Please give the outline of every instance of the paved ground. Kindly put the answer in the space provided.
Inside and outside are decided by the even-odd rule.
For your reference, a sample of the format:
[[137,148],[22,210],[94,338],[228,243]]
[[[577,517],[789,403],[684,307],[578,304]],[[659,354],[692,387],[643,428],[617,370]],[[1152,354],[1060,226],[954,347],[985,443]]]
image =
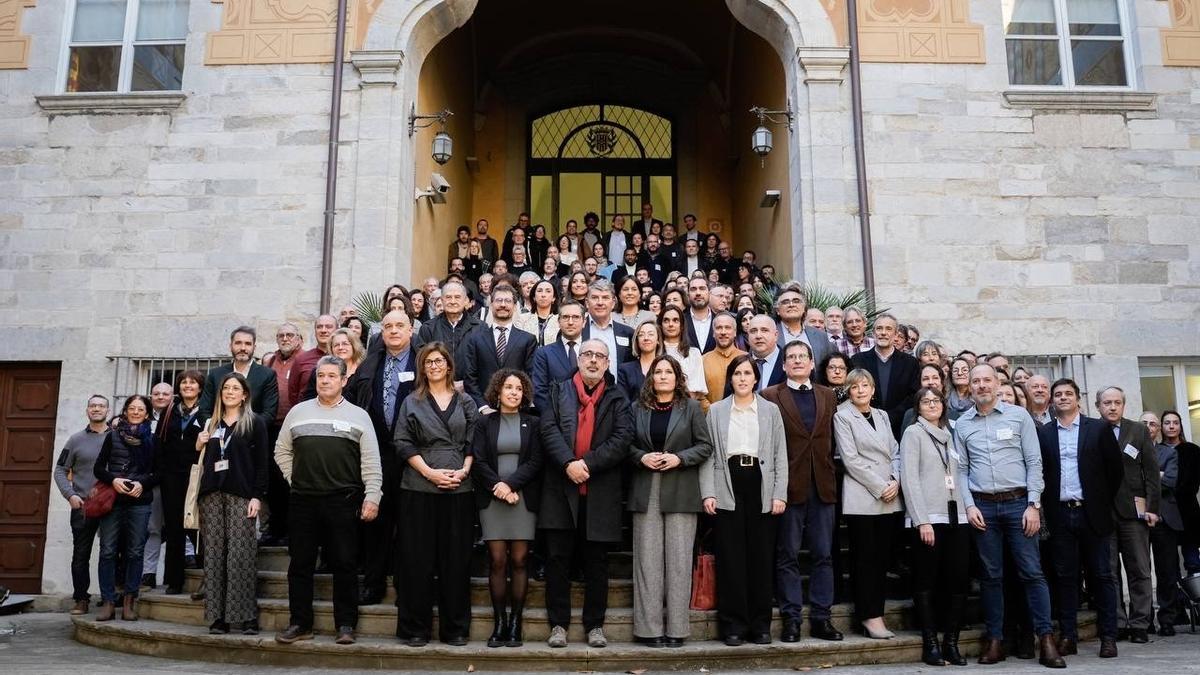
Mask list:
[[[105,675],[109,673],[123,675],[310,675],[318,673],[349,675],[359,672],[378,673],[382,671],[363,671],[281,668],[187,662],[118,653],[80,645],[72,640],[70,624],[66,615],[42,613],[0,618],[0,672],[17,675]],[[1174,638],[1159,638],[1147,645],[1120,643],[1121,657],[1114,660],[1101,660],[1094,656],[1098,643],[1084,643],[1079,656],[1069,658],[1069,671],[1088,674],[1141,675],[1175,675],[1179,673],[1200,673],[1200,634],[1193,635],[1185,632]],[[949,674],[947,669],[907,665],[843,667],[829,669],[840,673],[856,673],[864,675],[896,675],[930,671]],[[991,675],[1050,672],[1031,662],[1010,659],[1007,663],[986,667],[970,664],[973,670]],[[796,671],[755,671],[787,673]]]

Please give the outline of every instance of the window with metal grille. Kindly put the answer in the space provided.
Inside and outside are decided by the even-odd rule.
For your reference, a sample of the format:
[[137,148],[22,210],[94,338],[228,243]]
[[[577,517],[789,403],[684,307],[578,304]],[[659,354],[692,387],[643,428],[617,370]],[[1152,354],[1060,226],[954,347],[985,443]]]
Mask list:
[[210,369],[230,363],[230,356],[196,357],[146,357],[110,356],[109,360],[115,364],[112,390],[115,409],[119,410],[125,398],[137,394],[149,395],[153,385],[166,381],[174,387],[179,374],[187,370],[197,370],[206,375]]
[[531,135],[531,158],[586,159],[669,159],[673,156],[672,145],[672,124],[670,120],[650,112],[625,106],[607,105],[587,105],[564,109],[539,117],[532,122]]

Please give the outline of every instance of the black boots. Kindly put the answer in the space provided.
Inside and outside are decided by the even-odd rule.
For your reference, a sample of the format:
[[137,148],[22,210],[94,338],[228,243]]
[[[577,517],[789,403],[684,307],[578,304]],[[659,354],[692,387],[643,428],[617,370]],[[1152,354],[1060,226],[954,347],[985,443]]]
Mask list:
[[922,591],[914,594],[914,609],[921,629],[922,641],[922,660],[926,665],[935,666],[945,665],[937,639],[937,628],[934,616],[933,599],[932,592]]
[[522,624],[523,616],[523,607],[519,605],[515,605],[510,613],[505,645],[508,647],[519,647],[523,645],[523,628]]
[[942,657],[947,665],[963,666],[967,665],[967,661],[960,653],[958,647],[959,635],[966,604],[966,595],[952,595],[948,600],[946,622],[942,645]]
[[488,648],[497,648],[505,645],[507,641],[507,619],[505,611],[500,608],[494,608],[494,626],[493,631],[487,642]]

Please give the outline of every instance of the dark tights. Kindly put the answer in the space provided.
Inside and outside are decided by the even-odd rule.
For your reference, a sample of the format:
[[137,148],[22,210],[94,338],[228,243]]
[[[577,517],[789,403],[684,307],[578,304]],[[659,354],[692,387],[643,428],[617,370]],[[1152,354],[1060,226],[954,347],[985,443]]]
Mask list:
[[[522,540],[507,541],[501,540],[487,541],[490,558],[489,586],[493,607],[499,609],[510,606],[514,609],[524,607],[528,584],[528,576],[526,562],[530,542]],[[511,575],[511,586],[507,581]]]

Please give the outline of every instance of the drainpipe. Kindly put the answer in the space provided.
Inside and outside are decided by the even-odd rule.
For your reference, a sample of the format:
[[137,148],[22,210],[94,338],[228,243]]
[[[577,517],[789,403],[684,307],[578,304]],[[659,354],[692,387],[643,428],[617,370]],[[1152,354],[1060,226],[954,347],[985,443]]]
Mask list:
[[870,224],[870,209],[868,196],[865,151],[863,132],[863,114],[857,14],[857,0],[848,0],[847,9],[850,56],[850,81],[852,101],[852,115],[856,169],[856,182],[862,246],[862,259],[865,289],[873,298],[875,293],[875,284],[873,264],[873,251]]
[[336,210],[336,192],[338,172],[338,148],[340,133],[340,120],[347,12],[347,0],[338,0],[335,38],[330,120],[328,138],[327,173],[322,252],[320,312],[324,314],[330,312],[331,298],[331,286],[334,222]]

